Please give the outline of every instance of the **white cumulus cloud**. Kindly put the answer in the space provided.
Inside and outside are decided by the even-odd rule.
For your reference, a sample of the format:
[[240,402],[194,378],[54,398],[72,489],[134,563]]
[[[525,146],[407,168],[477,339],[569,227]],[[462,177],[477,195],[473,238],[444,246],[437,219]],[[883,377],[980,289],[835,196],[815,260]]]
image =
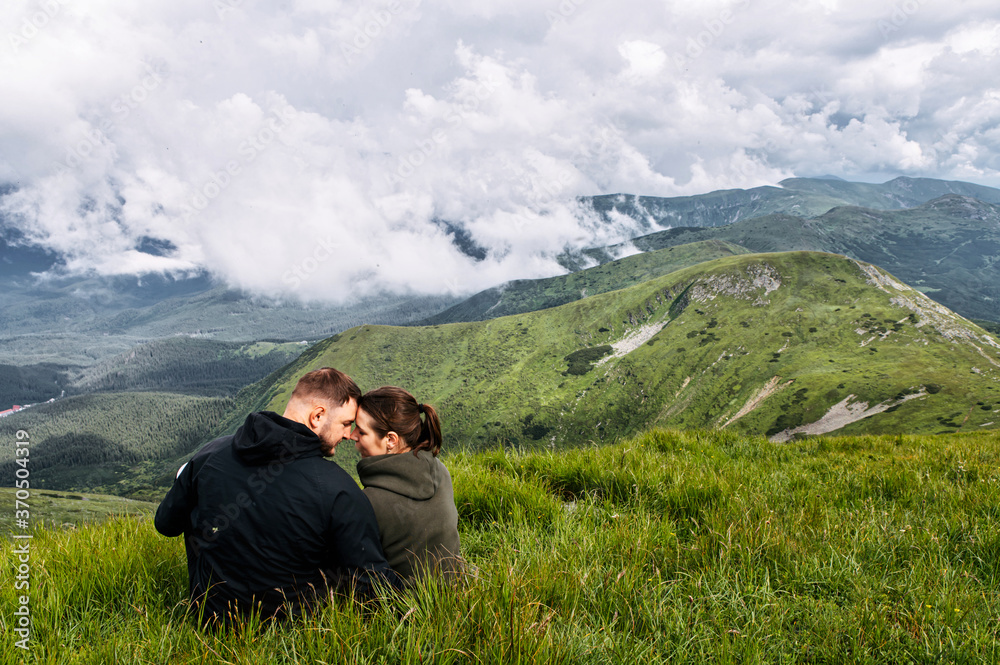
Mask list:
[[789,175],[908,175],[963,179],[1000,186],[1000,88],[993,74],[1000,64],[1000,6],[983,0],[962,3],[738,0],[667,4],[651,0],[458,3],[411,0],[320,2],[313,0],[153,0],[139,4],[117,0],[11,0],[0,11],[0,172],[2,224],[24,241],[58,253],[63,271],[95,274],[210,273],[234,286],[269,295],[336,301],[385,290],[416,293],[471,292],[505,280],[556,274],[561,249],[621,241],[631,232],[627,221],[604,227],[578,209],[576,197],[597,194],[691,195],[715,189],[773,184]]

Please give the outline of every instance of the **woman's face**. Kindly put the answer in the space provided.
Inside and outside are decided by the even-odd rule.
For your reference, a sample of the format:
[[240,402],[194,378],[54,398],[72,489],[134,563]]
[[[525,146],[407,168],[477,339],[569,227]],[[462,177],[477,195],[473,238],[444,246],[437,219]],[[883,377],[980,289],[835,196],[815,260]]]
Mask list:
[[395,433],[391,432],[381,438],[372,430],[370,417],[363,409],[358,409],[354,429],[349,438],[355,442],[355,447],[362,457],[367,457],[386,454],[392,452],[393,444],[396,439]]

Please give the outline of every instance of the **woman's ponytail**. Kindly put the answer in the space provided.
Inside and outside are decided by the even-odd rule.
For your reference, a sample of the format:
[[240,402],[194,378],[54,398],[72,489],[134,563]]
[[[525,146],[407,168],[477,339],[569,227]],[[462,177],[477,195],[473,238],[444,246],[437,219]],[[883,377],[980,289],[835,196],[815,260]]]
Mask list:
[[439,454],[442,442],[442,438],[440,422],[435,409],[431,406],[426,404],[420,404],[419,409],[424,417],[420,440],[414,449],[424,449],[429,450],[435,457]]

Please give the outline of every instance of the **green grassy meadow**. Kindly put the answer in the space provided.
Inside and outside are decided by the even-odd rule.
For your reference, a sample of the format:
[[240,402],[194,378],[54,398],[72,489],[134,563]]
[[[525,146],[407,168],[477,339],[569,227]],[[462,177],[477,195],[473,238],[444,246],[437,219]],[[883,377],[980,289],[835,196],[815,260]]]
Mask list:
[[126,517],[69,529],[37,528],[31,542],[30,651],[15,648],[11,620],[17,601],[12,581],[17,562],[10,545],[4,551],[2,663],[648,663],[985,663],[1000,660],[1000,438],[995,432],[930,436],[811,437],[784,443],[729,431],[653,430],[611,446],[528,453],[494,450],[446,455],[454,480],[464,554],[477,571],[458,586],[442,587],[432,582],[364,609],[337,599],[319,615],[299,622],[213,635],[199,632],[186,614],[186,571],[182,542],[155,534],[149,517]]
[[[75,526],[90,522],[100,522],[112,517],[127,515],[144,515],[154,511],[157,504],[114,496],[87,493],[61,492],[42,489],[31,490],[30,512],[47,527],[59,528],[67,526]],[[0,514],[0,533],[6,535],[14,530],[15,522],[14,509],[17,493],[14,487],[0,487],[0,504],[5,508]]]

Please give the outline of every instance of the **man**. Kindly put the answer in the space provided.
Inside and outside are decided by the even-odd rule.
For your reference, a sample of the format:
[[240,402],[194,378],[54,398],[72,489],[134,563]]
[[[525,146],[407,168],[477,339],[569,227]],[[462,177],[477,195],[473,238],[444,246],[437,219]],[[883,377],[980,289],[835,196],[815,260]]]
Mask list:
[[191,600],[203,610],[203,623],[226,623],[257,610],[263,618],[299,615],[329,592],[353,584],[358,594],[367,595],[379,575],[396,583],[382,551],[377,523],[370,503],[353,480],[339,466],[322,458],[333,454],[339,442],[350,435],[361,392],[353,380],[334,368],[322,368],[305,374],[297,384],[282,416],[268,411],[250,414],[235,435],[221,437],[205,445],[178,472],[173,485],[156,512],[155,527],[165,536],[185,535]]

